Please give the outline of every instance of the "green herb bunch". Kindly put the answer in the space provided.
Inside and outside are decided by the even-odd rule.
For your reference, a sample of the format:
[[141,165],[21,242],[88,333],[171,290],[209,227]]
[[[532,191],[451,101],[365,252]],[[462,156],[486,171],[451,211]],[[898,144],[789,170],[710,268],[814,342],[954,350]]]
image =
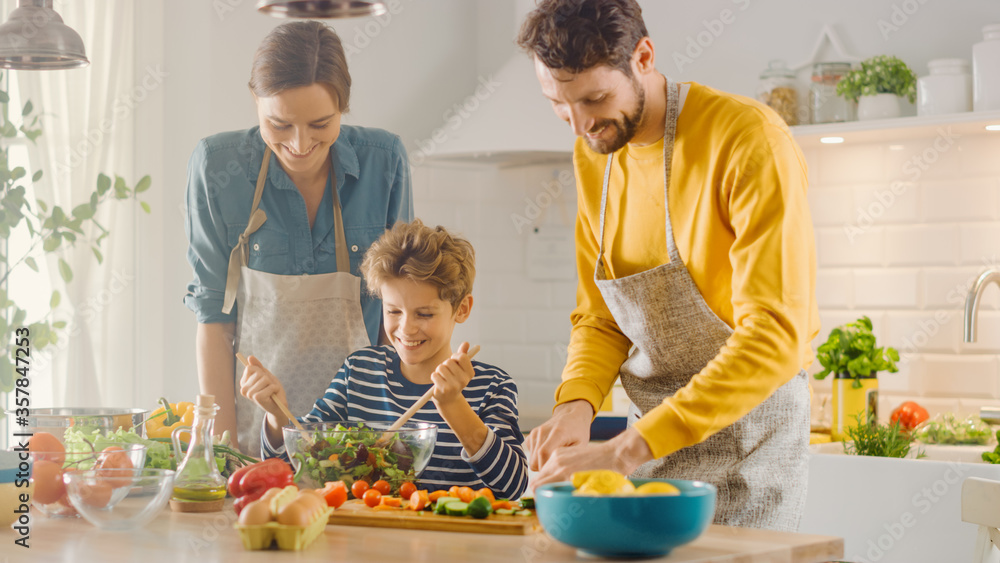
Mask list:
[[[880,425],[872,414],[866,418],[865,413],[860,413],[856,416],[857,422],[856,426],[846,428],[845,432],[850,440],[843,442],[846,454],[857,455],[902,458],[908,456],[914,437],[902,429],[897,421],[887,425]],[[923,452],[919,451],[917,457],[923,457]]]
[[871,375],[880,371],[897,372],[896,362],[900,360],[898,351],[890,347],[876,347],[876,339],[872,331],[873,326],[869,317],[864,316],[858,320],[833,329],[830,333],[827,341],[818,347],[817,359],[824,369],[815,375],[815,379],[822,379],[831,373],[840,374],[848,374],[853,380],[853,388],[861,388],[859,377]]
[[888,93],[907,98],[911,103],[915,103],[917,76],[902,60],[894,56],[886,55],[879,55],[866,60],[860,63],[860,68],[849,71],[838,83],[836,87],[837,94],[849,100],[857,102],[860,96],[872,96],[882,93]]

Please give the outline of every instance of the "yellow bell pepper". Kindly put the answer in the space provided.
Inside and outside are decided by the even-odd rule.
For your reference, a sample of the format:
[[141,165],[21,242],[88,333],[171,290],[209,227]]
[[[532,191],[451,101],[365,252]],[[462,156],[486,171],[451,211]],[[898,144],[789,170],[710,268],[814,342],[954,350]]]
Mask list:
[[192,426],[194,415],[194,404],[190,402],[167,403],[166,398],[161,398],[159,402],[163,405],[151,414],[145,422],[147,438],[170,438],[173,430],[179,426]]

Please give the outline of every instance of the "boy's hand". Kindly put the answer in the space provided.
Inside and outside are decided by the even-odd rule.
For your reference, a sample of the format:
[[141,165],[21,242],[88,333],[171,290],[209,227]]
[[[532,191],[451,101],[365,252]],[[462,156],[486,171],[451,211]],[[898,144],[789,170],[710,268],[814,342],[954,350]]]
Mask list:
[[283,387],[277,378],[265,368],[255,356],[249,355],[248,362],[240,381],[240,393],[257,404],[267,412],[278,419],[285,418],[282,411],[275,401],[280,401],[287,405],[287,399]]
[[431,380],[434,385],[432,397],[435,403],[439,406],[448,404],[457,399],[465,400],[461,393],[474,376],[474,370],[469,357],[467,353],[470,347],[469,342],[463,342],[456,353],[449,359],[441,363],[431,375]]

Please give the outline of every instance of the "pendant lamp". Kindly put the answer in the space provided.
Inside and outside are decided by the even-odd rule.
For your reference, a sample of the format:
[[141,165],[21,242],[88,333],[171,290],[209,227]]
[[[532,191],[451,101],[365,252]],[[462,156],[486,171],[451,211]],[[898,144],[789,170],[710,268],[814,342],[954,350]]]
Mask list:
[[77,68],[89,65],[82,39],[73,29],[63,23],[62,19],[53,9],[53,0],[19,0],[18,5],[0,27],[0,68],[23,70],[52,70]]
[[377,0],[259,0],[257,10],[275,17],[294,18],[346,18],[362,16],[377,16],[386,13],[387,9],[384,2]]

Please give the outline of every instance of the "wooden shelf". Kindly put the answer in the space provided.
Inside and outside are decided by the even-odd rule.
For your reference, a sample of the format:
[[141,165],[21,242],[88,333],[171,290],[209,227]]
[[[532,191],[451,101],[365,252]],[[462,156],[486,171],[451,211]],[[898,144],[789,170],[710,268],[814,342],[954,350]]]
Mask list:
[[844,137],[844,144],[871,143],[897,141],[901,139],[931,138],[943,133],[958,135],[983,135],[993,133],[1000,136],[1000,131],[993,132],[985,129],[987,125],[1000,125],[1000,111],[971,112],[943,115],[903,117],[890,119],[824,124],[794,126],[789,128],[802,148],[821,146],[820,139],[826,137]]

